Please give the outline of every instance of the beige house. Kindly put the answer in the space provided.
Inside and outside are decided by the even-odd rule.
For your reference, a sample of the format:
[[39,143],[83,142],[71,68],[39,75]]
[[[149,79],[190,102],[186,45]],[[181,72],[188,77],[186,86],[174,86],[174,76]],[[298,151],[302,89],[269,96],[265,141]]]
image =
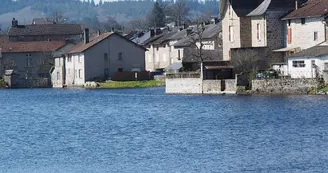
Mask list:
[[229,60],[234,57],[235,53],[240,51],[257,53],[262,58],[267,61],[281,61],[283,58],[283,53],[272,51],[283,47],[284,35],[284,22],[280,20],[285,14],[295,7],[295,0],[262,0],[256,1],[234,0],[220,0],[220,14],[222,21],[222,30],[223,34],[222,38],[223,44],[223,60]]
[[326,33],[326,21],[327,23],[326,17],[328,13],[327,8],[328,4],[327,0],[321,1],[309,1],[304,4],[296,4],[299,6],[282,19],[285,23],[285,44],[286,46],[276,51],[282,51],[287,53],[285,54],[291,54],[299,51],[305,49],[315,46],[322,43],[326,41],[327,34]]
[[117,72],[145,71],[145,53],[146,49],[118,34],[114,33],[106,33],[92,37],[89,42],[88,30],[86,30],[84,42],[80,43],[75,46],[63,56],[55,59],[56,65],[53,75],[55,76],[53,83],[59,83],[53,87],[74,86],[83,86],[86,82],[101,79],[107,79],[114,75]]

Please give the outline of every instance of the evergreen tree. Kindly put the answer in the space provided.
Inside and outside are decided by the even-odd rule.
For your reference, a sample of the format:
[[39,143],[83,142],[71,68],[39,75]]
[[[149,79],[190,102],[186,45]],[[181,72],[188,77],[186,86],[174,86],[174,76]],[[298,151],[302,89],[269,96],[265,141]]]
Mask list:
[[156,1],[154,4],[152,11],[148,14],[149,25],[155,27],[161,27],[165,26],[165,19],[164,6],[160,3],[162,2]]
[[101,0],[100,0],[98,5],[101,6],[103,5],[103,1]]
[[94,8],[96,6],[94,0],[91,0],[91,4]]

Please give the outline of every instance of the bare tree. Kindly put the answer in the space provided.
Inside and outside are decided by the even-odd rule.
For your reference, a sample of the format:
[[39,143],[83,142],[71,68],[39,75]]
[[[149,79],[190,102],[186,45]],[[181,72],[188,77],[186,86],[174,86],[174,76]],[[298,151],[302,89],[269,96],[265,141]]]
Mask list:
[[185,20],[186,20],[189,13],[189,7],[188,9],[187,4],[185,0],[178,0],[180,1],[176,1],[176,3],[171,6],[171,14],[174,18],[175,22],[177,26],[182,26],[180,25],[184,24]]
[[138,30],[146,30],[148,29],[147,22],[145,19],[141,18],[136,18],[138,19],[133,19],[128,22],[124,24],[125,31],[128,32]]
[[54,65],[55,61],[54,63],[54,58],[52,54],[53,53],[47,52],[43,52],[41,57],[40,59],[35,61],[32,65],[33,66],[35,66],[36,71],[34,71],[38,74],[43,74],[46,76],[38,76],[41,77],[47,77],[46,73],[47,74],[49,74],[49,72]]
[[232,56],[230,63],[234,68],[235,73],[252,72],[257,70],[260,66],[260,58],[259,54],[253,51],[244,51],[240,50],[242,51],[237,51],[233,52],[231,56]]
[[63,12],[58,11],[54,11],[56,12],[53,12],[51,16],[49,16],[47,20],[51,21],[52,22],[57,24],[61,24],[66,23],[67,19],[64,15]]

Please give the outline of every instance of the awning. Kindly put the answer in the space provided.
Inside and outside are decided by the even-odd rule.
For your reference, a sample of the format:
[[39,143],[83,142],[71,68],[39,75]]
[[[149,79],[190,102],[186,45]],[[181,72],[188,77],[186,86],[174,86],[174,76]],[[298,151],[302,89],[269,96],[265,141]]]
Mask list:
[[293,48],[285,47],[287,48],[284,48],[273,50],[273,52],[284,52],[295,51],[301,49],[299,47]]
[[181,67],[182,69],[182,62],[176,62],[174,63],[169,66],[165,68],[165,71],[172,70],[180,70]]
[[205,69],[209,70],[220,69],[232,69],[235,67],[231,66],[205,66]]

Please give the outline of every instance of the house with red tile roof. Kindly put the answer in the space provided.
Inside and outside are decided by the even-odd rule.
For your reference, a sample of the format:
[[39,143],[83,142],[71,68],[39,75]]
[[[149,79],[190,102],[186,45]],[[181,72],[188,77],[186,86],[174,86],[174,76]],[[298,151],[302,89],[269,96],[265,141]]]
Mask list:
[[285,22],[285,33],[284,39],[285,46],[279,50],[287,53],[285,54],[290,54],[306,49],[310,48],[326,41],[327,39],[326,27],[328,12],[328,0],[310,0],[303,4],[298,4],[297,8],[292,11],[281,20]]
[[[38,41],[34,42],[8,42],[0,43],[0,75],[3,76],[6,70],[14,70],[18,76],[18,80],[24,80],[31,79],[31,80],[44,78],[45,79],[50,79],[50,75],[49,71],[53,65],[53,53],[59,50],[66,45],[66,41]],[[33,87],[38,87],[37,85]],[[20,87],[19,85],[15,87]]]
[[145,48],[116,33],[104,33],[89,37],[89,30],[85,28],[84,37],[84,41],[74,46],[62,56],[55,59],[55,69],[52,74],[59,77],[52,78],[53,82],[59,84],[53,87],[74,86],[82,86],[89,81],[94,81],[98,79],[109,79],[117,72],[145,71]]

